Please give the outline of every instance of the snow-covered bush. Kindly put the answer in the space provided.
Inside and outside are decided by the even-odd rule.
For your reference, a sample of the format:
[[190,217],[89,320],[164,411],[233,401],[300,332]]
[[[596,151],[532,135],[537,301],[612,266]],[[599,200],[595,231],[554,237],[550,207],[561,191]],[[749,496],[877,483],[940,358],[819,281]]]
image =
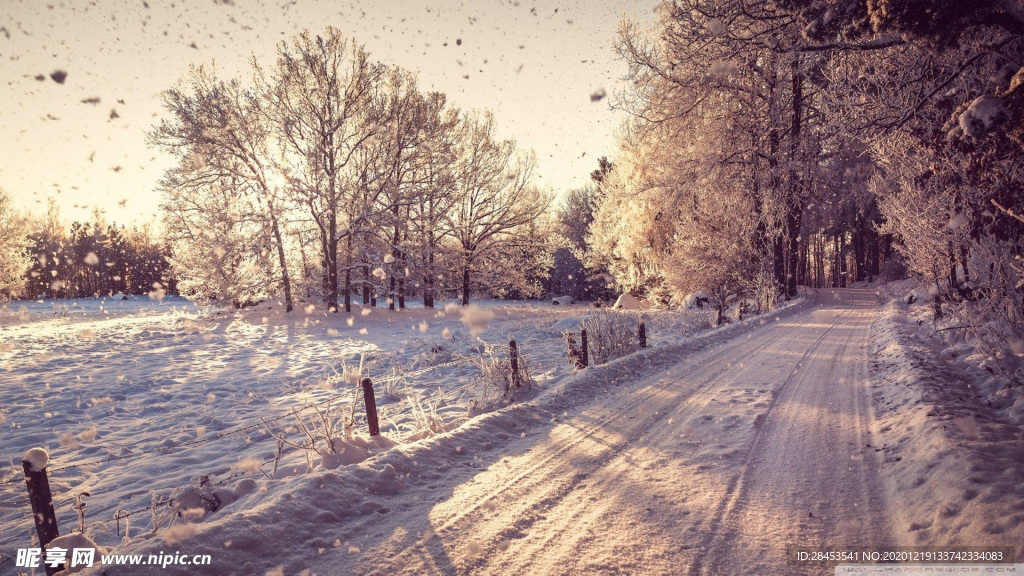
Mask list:
[[[301,409],[296,408],[291,411],[296,424],[277,431],[265,420],[261,419],[269,434],[278,440],[278,460],[283,446],[288,446],[304,451],[306,458],[307,469],[312,469],[317,456],[336,453],[337,446],[334,441],[344,436],[351,437],[351,418],[340,423],[333,413],[331,404],[327,404],[323,409],[316,404],[306,406]],[[301,414],[309,412],[310,408],[315,414],[308,423]],[[288,435],[299,436],[298,440],[290,439]],[[353,398],[353,407],[355,403]]]
[[778,286],[771,271],[766,268],[761,268],[757,274],[751,278],[745,287],[745,291],[754,305],[754,312],[759,314],[773,310],[777,306]]
[[967,326],[979,344],[978,351],[987,355],[991,371],[1001,374],[1017,386],[1024,385],[1024,266],[1017,255],[1023,250],[1024,240],[1000,241],[986,237],[982,237],[973,243],[974,254],[968,267],[972,277],[966,284],[971,296],[946,307],[953,317]]
[[405,370],[400,366],[393,366],[390,370],[387,376],[378,382],[379,386],[378,391],[380,399],[389,400],[399,400],[408,384]]
[[515,401],[519,394],[530,390],[535,383],[530,373],[528,360],[521,350],[518,356],[518,387],[515,381],[509,356],[497,354],[493,346],[485,345],[480,356],[469,356],[469,360],[480,372],[473,378],[472,387],[476,394],[469,407],[469,415],[472,416],[496,409]]
[[609,361],[636,351],[638,347],[638,321],[634,315],[607,309],[599,309],[590,314],[583,323],[588,333],[588,343],[589,353],[595,364],[603,364]]
[[448,429],[443,419],[438,413],[439,408],[444,406],[443,390],[437,398],[422,402],[417,398],[412,398],[411,405],[415,431],[412,438],[416,438],[426,436],[442,433]]

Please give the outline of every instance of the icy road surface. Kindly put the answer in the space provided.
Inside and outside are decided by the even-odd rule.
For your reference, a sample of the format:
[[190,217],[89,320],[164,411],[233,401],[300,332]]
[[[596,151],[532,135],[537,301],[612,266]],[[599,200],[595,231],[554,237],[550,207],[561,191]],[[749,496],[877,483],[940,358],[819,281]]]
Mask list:
[[524,432],[485,454],[453,454],[454,463],[437,482],[406,486],[386,515],[372,515],[349,527],[343,539],[355,554],[322,556],[311,565],[317,574],[340,570],[374,574],[418,573],[561,574],[794,574],[801,569],[786,564],[785,545],[849,545],[898,544],[886,530],[890,526],[871,433],[873,417],[868,390],[867,332],[878,309],[871,291],[845,290],[821,293],[815,307],[699,353],[640,382],[609,383],[607,392],[566,412],[526,425]]

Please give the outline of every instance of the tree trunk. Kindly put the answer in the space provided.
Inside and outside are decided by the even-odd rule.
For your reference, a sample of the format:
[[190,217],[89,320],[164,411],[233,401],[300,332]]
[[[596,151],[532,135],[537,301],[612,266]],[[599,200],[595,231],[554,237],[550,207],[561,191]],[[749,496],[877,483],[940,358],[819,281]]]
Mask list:
[[867,275],[866,256],[866,241],[864,235],[864,220],[859,214],[855,219],[855,225],[853,235],[853,245],[856,263],[855,278],[856,281],[861,281],[865,279]]
[[424,304],[425,308],[434,308],[434,241],[432,231],[428,243],[428,253],[425,260],[427,264],[424,276]]
[[[779,171],[780,141],[780,134],[777,122],[778,116],[776,106],[776,98],[778,83],[777,55],[769,52],[767,66],[768,73],[767,86],[767,103],[769,123],[768,138],[768,181],[766,194],[778,194],[780,181]],[[782,290],[785,286],[784,269],[782,253],[781,234],[773,235],[769,238],[771,242],[773,273],[777,286],[776,290]],[[772,232],[778,234],[777,230]]]
[[838,236],[839,240],[839,247],[838,251],[840,278],[840,284],[843,288],[848,287],[849,274],[847,268],[845,254],[845,235],[841,234]]
[[806,286],[808,283],[808,245],[807,240],[805,237],[800,245],[799,253],[800,253],[799,262],[797,270],[798,285],[802,284]]
[[838,234],[833,234],[833,268],[831,276],[832,276],[832,288],[836,288],[840,287],[841,271],[839,240]]
[[800,53],[793,53],[793,58],[791,66],[792,94],[792,105],[790,139],[790,173],[789,192],[786,204],[787,208],[786,221],[788,236],[788,245],[786,267],[788,274],[786,278],[786,301],[797,295],[797,286],[796,267],[798,255],[799,241],[802,218],[803,203],[799,198],[801,190],[801,181],[799,173],[795,169],[800,156],[800,143],[802,124],[803,86],[803,78],[800,68]]
[[364,279],[362,289],[362,306],[367,306],[370,300],[371,281],[370,270],[364,253],[362,260],[364,264],[362,268]]
[[873,232],[873,248],[872,271],[875,277],[878,277],[881,273],[881,259],[882,249],[881,244],[882,238],[875,229]]
[[308,281],[311,275],[302,237],[300,234],[298,243],[303,267],[303,276],[305,280],[306,292],[305,296],[308,300],[310,297],[310,287]]
[[781,234],[773,240],[773,267],[775,279],[778,291],[785,291],[787,285],[785,275],[785,263],[783,241],[784,235]]
[[427,240],[427,252],[425,260],[426,264],[424,274],[424,304],[425,308],[434,308],[435,292],[434,294],[435,274],[434,266],[436,241],[434,229],[435,213],[434,199],[431,196],[428,200],[428,224],[426,228]]
[[468,263],[465,263],[463,269],[463,276],[462,299],[462,305],[465,306],[469,304],[470,278],[470,268]]
[[[398,294],[398,304],[399,309],[405,309],[405,289],[408,264],[408,257],[405,249],[400,250],[400,256],[397,261],[399,265]],[[406,229],[405,236],[402,242],[402,246],[404,247],[408,245],[408,232]]]
[[289,274],[284,249],[282,237],[279,227],[277,218],[272,204],[268,202],[268,210],[270,213],[272,228],[272,232],[274,236],[278,254],[286,305],[286,312],[293,312],[293,301]]
[[[797,295],[797,276],[796,272],[799,255],[800,241],[800,231],[802,220],[802,206],[798,203],[791,207],[787,215],[788,240],[787,263],[787,290],[786,299],[788,300]],[[795,199],[791,200],[796,203]]]
[[351,293],[352,284],[351,279],[352,257],[352,236],[350,232],[347,236],[347,241],[346,245],[347,251],[346,258],[344,298],[345,310],[347,313],[351,312]]
[[328,311],[333,312],[338,312],[338,277],[337,256],[338,242],[336,236],[336,215],[332,212],[329,216],[329,235],[327,243],[327,267],[328,286],[327,303]]

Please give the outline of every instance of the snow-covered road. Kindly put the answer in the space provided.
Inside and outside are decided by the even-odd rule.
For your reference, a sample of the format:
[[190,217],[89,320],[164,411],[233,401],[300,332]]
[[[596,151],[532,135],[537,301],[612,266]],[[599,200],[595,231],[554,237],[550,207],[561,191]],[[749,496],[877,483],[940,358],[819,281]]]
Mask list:
[[886,506],[870,430],[873,418],[868,391],[867,335],[878,305],[872,291],[821,292],[815,307],[700,353],[637,383],[624,374],[604,392],[576,407],[522,424],[522,433],[485,452],[455,450],[454,462],[437,480],[410,481],[386,515],[374,514],[348,525],[341,536],[353,554],[321,556],[310,565],[317,574],[338,570],[377,574],[420,573],[568,574],[573,573],[716,574],[790,574],[802,571],[786,563],[785,546],[897,544],[887,532]]

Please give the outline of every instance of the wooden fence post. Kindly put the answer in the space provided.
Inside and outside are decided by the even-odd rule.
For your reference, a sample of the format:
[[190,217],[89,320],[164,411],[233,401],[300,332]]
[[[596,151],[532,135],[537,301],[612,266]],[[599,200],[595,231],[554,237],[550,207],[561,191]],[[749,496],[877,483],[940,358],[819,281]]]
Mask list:
[[647,347],[647,343],[646,326],[645,322],[641,321],[638,328],[639,344],[640,347],[643,348]]
[[573,364],[573,367],[577,369],[582,368],[582,362],[580,358],[580,351],[576,346],[575,332],[568,331],[563,335],[566,342],[567,348],[566,358]]
[[520,386],[521,380],[520,382],[519,368],[517,342],[513,339],[509,340],[510,356],[510,363],[512,374],[512,383],[517,390]]
[[[53,540],[59,536],[57,522],[47,475],[45,468],[36,472],[31,462],[23,459],[23,467],[37,533],[40,543],[40,547],[43,551],[41,560],[45,560],[45,548]],[[46,574],[50,576],[63,569],[63,566],[54,567],[44,563]]]
[[588,356],[588,340],[587,331],[584,327],[581,330],[581,355],[582,367],[587,367],[589,363]]
[[380,435],[379,424],[372,381],[368,378],[363,378],[362,384],[364,395],[364,401],[366,409],[369,432],[371,437]]

